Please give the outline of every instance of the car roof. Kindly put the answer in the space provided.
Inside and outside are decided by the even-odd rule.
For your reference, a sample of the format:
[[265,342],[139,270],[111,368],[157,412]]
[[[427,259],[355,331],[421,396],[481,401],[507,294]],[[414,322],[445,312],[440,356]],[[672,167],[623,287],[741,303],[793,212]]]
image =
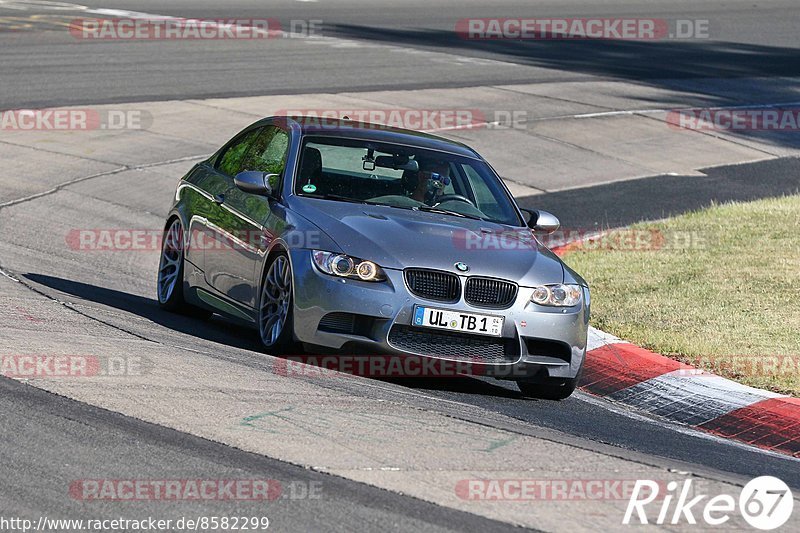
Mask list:
[[302,135],[317,135],[331,137],[347,138],[405,145],[426,149],[440,151],[472,158],[482,159],[474,150],[467,145],[438,136],[427,133],[384,125],[358,121],[320,117],[302,116],[277,116],[269,118],[274,121],[286,121],[287,125],[300,131]]

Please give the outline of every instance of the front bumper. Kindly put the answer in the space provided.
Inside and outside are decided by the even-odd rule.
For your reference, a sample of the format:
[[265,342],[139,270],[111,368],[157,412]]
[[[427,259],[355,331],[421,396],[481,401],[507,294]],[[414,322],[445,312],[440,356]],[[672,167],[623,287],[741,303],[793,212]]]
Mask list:
[[[388,281],[376,283],[335,277],[320,272],[313,264],[308,250],[293,250],[291,254],[294,283],[294,333],[297,340],[307,346],[340,350],[347,354],[364,354],[415,355],[443,360],[468,361],[482,369],[482,373],[503,379],[550,378],[574,378],[579,374],[585,356],[588,327],[588,289],[584,289],[584,297],[580,305],[572,308],[545,307],[529,302],[533,288],[520,287],[515,301],[509,308],[498,310],[472,306],[464,301],[463,292],[458,302],[450,304],[423,299],[411,294],[405,284],[402,271],[385,269]],[[466,312],[505,316],[501,338],[441,332],[412,327],[414,305]],[[357,316],[352,328],[319,327],[322,320],[334,313]],[[502,343],[503,356],[498,355],[498,342]],[[463,285],[468,276],[460,276]]]

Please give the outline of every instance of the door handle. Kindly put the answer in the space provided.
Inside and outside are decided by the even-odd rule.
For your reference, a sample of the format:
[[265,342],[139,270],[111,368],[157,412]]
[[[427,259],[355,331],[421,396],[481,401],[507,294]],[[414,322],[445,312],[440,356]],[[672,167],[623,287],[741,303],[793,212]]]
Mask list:
[[216,204],[220,204],[224,203],[225,199],[225,195],[223,194],[218,194],[213,196],[212,201],[212,202]]

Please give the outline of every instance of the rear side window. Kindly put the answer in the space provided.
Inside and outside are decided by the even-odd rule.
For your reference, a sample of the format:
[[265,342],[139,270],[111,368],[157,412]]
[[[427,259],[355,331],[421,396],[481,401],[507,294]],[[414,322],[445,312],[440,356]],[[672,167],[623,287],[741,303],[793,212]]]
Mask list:
[[240,172],[244,161],[244,157],[261,130],[254,130],[243,135],[227,148],[218,162],[217,167],[221,172],[230,176],[234,176]]

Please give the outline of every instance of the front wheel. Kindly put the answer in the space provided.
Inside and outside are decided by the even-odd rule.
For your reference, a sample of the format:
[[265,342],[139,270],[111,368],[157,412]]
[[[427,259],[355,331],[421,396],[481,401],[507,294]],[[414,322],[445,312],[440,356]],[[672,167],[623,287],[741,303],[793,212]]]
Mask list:
[[258,320],[260,337],[264,348],[274,355],[289,355],[294,345],[293,332],[293,294],[291,265],[288,256],[282,251],[273,257],[269,265],[261,287],[259,302],[259,315]]

